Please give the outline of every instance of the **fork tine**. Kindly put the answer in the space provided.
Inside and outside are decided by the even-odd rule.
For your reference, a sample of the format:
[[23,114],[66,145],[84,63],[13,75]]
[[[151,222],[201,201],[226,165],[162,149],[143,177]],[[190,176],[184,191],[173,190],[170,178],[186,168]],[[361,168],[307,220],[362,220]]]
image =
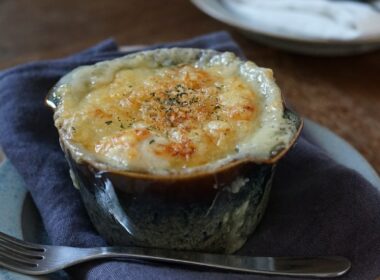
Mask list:
[[39,251],[29,250],[25,250],[24,248],[17,246],[16,247],[13,243],[2,241],[4,240],[0,240],[0,249],[7,250],[11,251],[17,254],[24,255],[22,256],[29,257],[39,259],[43,258],[43,252]]
[[22,262],[16,261],[13,260],[8,258],[1,255],[0,256],[0,267],[4,267],[10,270],[26,274],[38,274],[38,266],[36,265],[29,265]]
[[20,254],[18,254],[6,249],[0,248],[0,256],[4,257],[5,258],[11,259],[18,262],[33,266],[37,266],[37,263],[38,259],[27,257]]
[[0,232],[0,241],[3,241],[12,243],[22,248],[31,250],[44,252],[45,250],[42,246],[28,242],[15,238],[6,234],[2,232]]

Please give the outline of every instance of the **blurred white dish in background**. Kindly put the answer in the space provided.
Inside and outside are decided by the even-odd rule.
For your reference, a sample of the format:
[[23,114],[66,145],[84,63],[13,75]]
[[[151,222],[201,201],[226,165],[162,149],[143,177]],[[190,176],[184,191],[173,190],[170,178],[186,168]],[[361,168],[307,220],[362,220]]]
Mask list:
[[332,0],[218,0],[191,0],[198,8],[210,16],[236,28],[249,38],[264,44],[299,53],[322,56],[352,55],[380,49],[380,13],[370,4],[352,1]]
[[265,1],[259,0],[223,0],[224,5],[239,17],[243,17],[246,21],[246,23],[261,29],[265,31],[280,34],[286,34],[290,37],[303,37],[317,39],[352,40],[360,37],[365,38],[372,38],[380,35],[380,13],[368,4],[359,2],[347,1],[311,0],[269,0]]

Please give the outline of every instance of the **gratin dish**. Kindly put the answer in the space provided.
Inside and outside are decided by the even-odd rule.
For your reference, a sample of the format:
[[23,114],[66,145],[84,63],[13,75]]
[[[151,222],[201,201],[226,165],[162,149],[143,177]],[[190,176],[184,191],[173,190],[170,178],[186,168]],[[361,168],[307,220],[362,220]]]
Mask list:
[[[54,119],[59,133],[61,146],[67,159],[74,185],[79,189],[85,206],[96,229],[110,244],[142,246],[174,249],[232,253],[239,249],[258,225],[267,204],[276,163],[283,157],[296,141],[302,127],[302,120],[294,113],[284,107],[280,91],[274,81],[270,70],[258,67],[253,62],[244,62],[230,53],[222,53],[210,50],[173,48],[142,52],[89,66],[79,67],[62,78],[47,96],[46,103],[55,110]],[[148,109],[149,115],[145,122],[124,123],[126,118],[135,120]],[[101,114],[89,105],[78,105],[91,99],[102,108]],[[100,140],[94,144],[77,140],[91,138],[95,130]],[[132,100],[131,96],[137,92],[146,91],[147,86],[150,93]],[[117,109],[107,111],[103,105],[111,100]],[[125,99],[132,113],[119,110]],[[165,110],[166,114],[161,120],[152,110]],[[203,136],[210,138],[210,134],[217,135],[204,145]],[[219,114],[206,110],[207,106],[223,112]],[[88,117],[87,107],[96,113]],[[142,69],[137,79],[132,73]],[[177,76],[186,77],[180,85]],[[193,105],[194,96],[199,99],[199,104]],[[154,77],[153,92],[150,77]],[[119,137],[107,138],[110,133]],[[236,126],[226,128],[229,123]],[[200,134],[192,134],[196,129]],[[250,95],[256,96],[252,101]]]

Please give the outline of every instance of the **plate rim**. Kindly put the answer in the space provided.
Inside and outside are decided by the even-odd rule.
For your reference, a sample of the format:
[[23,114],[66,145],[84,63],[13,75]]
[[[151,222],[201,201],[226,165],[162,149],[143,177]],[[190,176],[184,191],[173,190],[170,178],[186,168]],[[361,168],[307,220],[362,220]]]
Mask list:
[[[369,162],[354,146],[328,128],[311,120],[307,118],[304,118],[304,132],[306,135],[307,140],[315,144],[322,149],[334,160],[338,163],[357,172],[373,185],[380,190],[380,176],[373,166]],[[349,157],[355,160],[350,162],[347,161],[347,156],[342,152],[343,150],[350,151]],[[353,164],[354,161],[360,162],[360,165]],[[340,149],[339,153],[337,151]]]

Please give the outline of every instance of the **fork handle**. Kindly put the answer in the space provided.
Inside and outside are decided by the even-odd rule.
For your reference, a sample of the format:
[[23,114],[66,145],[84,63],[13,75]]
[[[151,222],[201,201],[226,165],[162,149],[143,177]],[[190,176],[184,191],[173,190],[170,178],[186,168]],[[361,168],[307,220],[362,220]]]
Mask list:
[[92,255],[87,260],[91,259],[108,258],[125,258],[152,261],[192,265],[210,268],[241,272],[274,275],[306,277],[335,277],[340,276],[347,272],[350,268],[351,264],[349,260],[343,257],[336,256],[314,257],[304,258],[306,257],[254,257],[234,255],[222,255],[160,249],[127,247],[102,247],[97,249],[97,254],[93,251]]

